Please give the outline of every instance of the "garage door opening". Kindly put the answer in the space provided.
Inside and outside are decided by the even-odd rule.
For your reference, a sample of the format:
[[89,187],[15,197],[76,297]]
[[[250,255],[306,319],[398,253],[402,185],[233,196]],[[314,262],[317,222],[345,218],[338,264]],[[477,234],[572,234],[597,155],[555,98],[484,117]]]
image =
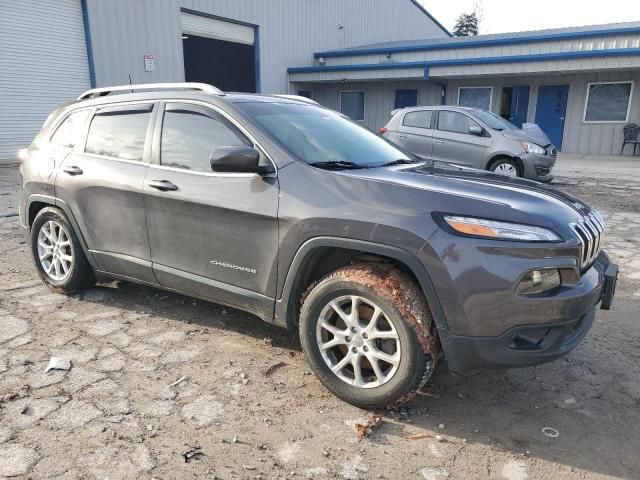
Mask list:
[[185,78],[187,82],[201,82],[210,84],[225,91],[248,92],[255,93],[258,87],[256,66],[257,62],[256,26],[241,22],[183,9],[181,13],[182,37]]
[[185,78],[186,82],[201,82],[210,84],[225,91],[249,92],[256,93],[255,70],[255,59],[254,46],[184,34],[183,43]]

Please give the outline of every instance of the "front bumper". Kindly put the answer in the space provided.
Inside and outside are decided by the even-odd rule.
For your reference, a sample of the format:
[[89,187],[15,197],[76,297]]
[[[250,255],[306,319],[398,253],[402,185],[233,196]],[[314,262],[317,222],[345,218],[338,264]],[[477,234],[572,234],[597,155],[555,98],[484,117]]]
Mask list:
[[[581,306],[579,315],[559,322],[547,323],[537,323],[532,319],[531,323],[514,326],[497,336],[475,336],[447,334],[441,339],[450,370],[461,372],[483,368],[516,368],[550,362],[568,353],[578,345],[590,330],[595,317],[598,302],[602,309],[609,309],[613,299],[617,277],[617,266],[610,262],[606,254],[602,253],[591,268],[594,272],[584,272],[597,275],[598,282],[578,297],[573,297],[570,301]],[[544,310],[544,304],[540,304],[541,314]]]
[[548,154],[546,155],[524,154],[520,156],[524,167],[523,177],[541,182],[548,183],[553,179],[553,175],[551,173],[556,161],[556,156]]

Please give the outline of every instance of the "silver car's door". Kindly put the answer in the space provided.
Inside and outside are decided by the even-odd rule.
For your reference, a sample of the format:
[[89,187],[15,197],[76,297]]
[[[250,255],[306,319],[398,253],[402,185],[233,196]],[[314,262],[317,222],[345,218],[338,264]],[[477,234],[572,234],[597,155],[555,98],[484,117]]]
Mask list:
[[262,316],[273,309],[276,283],[275,268],[278,249],[278,184],[276,175],[266,177],[248,173],[214,173],[210,166],[211,151],[222,146],[251,144],[250,140],[222,113],[199,103],[166,103],[156,122],[153,144],[154,157],[144,182],[144,194],[153,268],[159,283],[170,288],[248,310]]
[[397,128],[396,143],[410,152],[424,158],[431,158],[433,147],[433,110],[415,110],[405,113],[400,120]]
[[148,165],[150,128],[153,104],[147,102],[97,108],[90,122],[86,137],[64,160],[56,176],[55,189],[57,200],[64,203],[73,216],[99,270],[149,282],[155,282],[151,268],[142,187]]
[[486,136],[485,130],[475,121],[463,113],[450,110],[439,110],[437,117],[436,126],[433,137],[434,142],[433,151],[433,158],[436,160],[449,162],[476,168],[483,168],[487,142],[490,138]]

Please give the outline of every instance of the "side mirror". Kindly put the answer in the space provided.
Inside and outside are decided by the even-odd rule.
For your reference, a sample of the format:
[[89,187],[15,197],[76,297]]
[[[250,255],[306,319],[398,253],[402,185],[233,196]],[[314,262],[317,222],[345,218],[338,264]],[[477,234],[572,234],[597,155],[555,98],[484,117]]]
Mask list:
[[469,133],[475,135],[481,135],[483,131],[483,130],[480,126],[476,125],[472,125],[470,126],[469,127]]
[[255,148],[248,146],[225,146],[214,149],[211,154],[210,159],[211,170],[215,172],[238,173],[255,173],[260,174],[270,172],[271,168],[259,165],[260,158],[260,154]]

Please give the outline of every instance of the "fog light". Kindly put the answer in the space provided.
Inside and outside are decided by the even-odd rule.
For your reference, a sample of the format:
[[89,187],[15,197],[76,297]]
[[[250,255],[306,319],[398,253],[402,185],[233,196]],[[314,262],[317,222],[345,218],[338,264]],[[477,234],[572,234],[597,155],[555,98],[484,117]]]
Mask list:
[[534,270],[527,273],[520,282],[515,293],[523,295],[536,294],[543,293],[559,286],[560,286],[561,282],[559,271],[556,269],[547,269],[543,270]]

